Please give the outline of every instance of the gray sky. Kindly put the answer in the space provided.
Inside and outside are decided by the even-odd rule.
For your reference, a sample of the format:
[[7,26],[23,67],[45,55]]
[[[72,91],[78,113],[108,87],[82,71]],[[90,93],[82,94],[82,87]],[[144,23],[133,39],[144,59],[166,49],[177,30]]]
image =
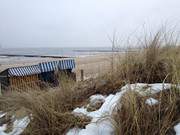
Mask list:
[[95,47],[110,46],[110,43],[107,37],[108,34],[112,35],[115,29],[118,33],[118,37],[125,37],[135,31],[141,28],[145,23],[146,27],[156,29],[166,22],[171,25],[179,23],[180,19],[180,0],[0,0],[0,43],[5,47],[82,47],[91,46]]

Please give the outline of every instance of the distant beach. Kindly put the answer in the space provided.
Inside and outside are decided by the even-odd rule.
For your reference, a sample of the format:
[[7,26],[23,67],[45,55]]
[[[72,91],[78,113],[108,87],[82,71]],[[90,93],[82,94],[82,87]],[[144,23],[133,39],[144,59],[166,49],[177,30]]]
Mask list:
[[109,52],[111,52],[111,48],[106,47],[86,48],[87,47],[82,48],[84,47],[80,48],[0,48],[0,55],[20,55],[41,56],[56,56],[73,57],[85,56],[99,54]]
[[[32,49],[24,48],[12,48],[10,49],[0,49],[0,72],[10,67],[15,67],[28,65],[32,65],[36,64],[40,62],[49,61],[53,61],[61,59],[61,56],[72,57],[74,57],[76,62],[76,67],[75,71],[77,75],[78,80],[80,76],[80,70],[83,69],[84,71],[85,78],[89,78],[94,77],[100,74],[103,74],[109,70],[111,65],[111,53],[110,48],[60,48],[41,48],[43,49],[37,48],[30,48]],[[32,56],[48,56],[46,57],[31,57]],[[3,54],[7,54],[11,56],[3,56]],[[23,55],[29,56],[27,55],[31,56],[29,57],[23,57]]]

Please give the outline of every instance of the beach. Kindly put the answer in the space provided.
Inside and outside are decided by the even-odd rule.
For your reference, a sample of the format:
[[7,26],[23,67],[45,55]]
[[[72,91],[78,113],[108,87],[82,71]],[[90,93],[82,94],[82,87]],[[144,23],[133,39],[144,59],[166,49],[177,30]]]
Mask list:
[[[75,57],[72,57],[75,59],[76,67],[74,70],[75,73],[76,71],[77,80],[80,80],[81,74],[80,76],[80,71],[83,70],[84,72],[84,79],[93,78],[97,77],[98,75],[102,75],[106,73],[111,69],[112,59],[112,54],[110,53],[99,53],[101,54],[89,55],[83,55]],[[0,59],[0,73],[8,68],[25,66],[34,65],[35,65],[42,62],[52,61],[56,61],[64,59],[70,59],[68,58],[54,58],[48,57],[44,58],[40,57],[13,57],[1,56]],[[115,57],[117,58],[118,57],[114,55],[114,57]]]
[[98,77],[96,76],[102,75],[110,70],[111,62],[111,55],[103,54],[101,54],[97,55],[99,54],[96,55],[83,57],[79,57],[75,58],[76,60],[76,65],[77,63],[76,70],[77,80],[79,80],[81,75],[80,76],[80,71],[83,70],[84,72],[84,79],[93,78]]

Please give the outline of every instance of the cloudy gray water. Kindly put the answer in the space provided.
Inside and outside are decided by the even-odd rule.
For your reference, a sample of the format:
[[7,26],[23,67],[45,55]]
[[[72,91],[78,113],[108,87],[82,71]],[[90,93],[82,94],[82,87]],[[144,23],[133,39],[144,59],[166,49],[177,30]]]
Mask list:
[[100,47],[98,48],[0,48],[0,55],[4,54],[11,55],[32,55],[49,56],[77,56],[92,55],[100,53],[110,52],[111,50],[111,48],[106,47],[104,48]]

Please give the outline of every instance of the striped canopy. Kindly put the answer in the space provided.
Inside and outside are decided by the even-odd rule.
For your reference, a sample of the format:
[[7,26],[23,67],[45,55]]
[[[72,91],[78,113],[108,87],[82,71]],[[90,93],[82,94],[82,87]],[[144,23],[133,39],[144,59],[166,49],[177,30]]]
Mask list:
[[19,67],[9,68],[8,71],[8,75],[11,76],[25,76],[29,75],[40,74],[41,72],[41,71],[38,65],[34,65],[30,66]]
[[75,63],[74,59],[68,59],[64,60],[56,61],[48,62],[44,62],[37,65],[29,66],[19,67],[9,68],[8,71],[8,76],[25,76],[30,75],[39,74],[43,72],[48,72],[58,70],[71,69],[75,68]]
[[48,72],[58,70],[71,69],[75,68],[75,63],[74,59],[68,59],[64,60],[50,62],[44,62],[39,64],[41,72]]
[[39,64],[39,65],[41,72],[47,72],[54,71],[58,69],[58,61],[53,61],[51,62],[44,62]]
[[75,68],[75,60],[74,59],[71,59],[67,60],[63,60],[59,61],[58,67],[60,70],[67,69],[71,69]]

